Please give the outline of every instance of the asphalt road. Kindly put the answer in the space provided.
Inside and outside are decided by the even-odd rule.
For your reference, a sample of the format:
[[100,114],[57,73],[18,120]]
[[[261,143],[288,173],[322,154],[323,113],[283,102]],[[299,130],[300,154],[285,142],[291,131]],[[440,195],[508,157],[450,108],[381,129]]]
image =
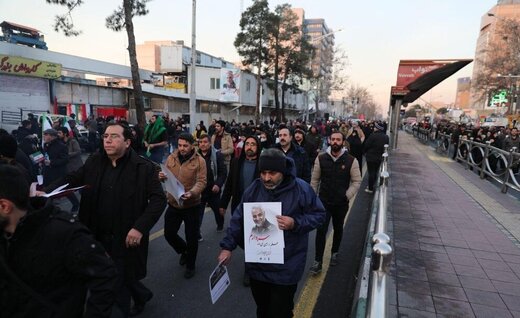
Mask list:
[[[163,227],[163,216],[150,232],[151,238],[148,261],[148,275],[142,282],[153,291],[154,297],[147,304],[143,313],[138,317],[170,317],[174,318],[195,317],[224,317],[228,318],[239,317],[256,317],[256,307],[250,289],[242,284],[244,269],[244,253],[239,247],[233,252],[231,262],[228,267],[231,283],[229,287],[216,304],[212,304],[209,289],[209,276],[217,264],[217,257],[220,251],[219,242],[225,236],[225,232],[217,233],[213,213],[207,207],[202,227],[203,241],[199,245],[195,276],[189,280],[183,277],[185,267],[179,265],[179,255],[168,245],[162,233]],[[340,251],[340,264],[335,267],[325,268],[329,260],[325,260],[323,273],[318,277],[308,276],[308,269],[313,263],[315,230],[310,233],[305,275],[299,283],[295,301],[296,307],[295,317],[346,317],[350,313],[352,298],[355,287],[359,264],[366,233],[371,197],[363,191],[366,185],[366,177],[351,207],[345,227],[343,241]],[[71,204],[64,197],[56,203],[66,210]],[[181,226],[179,233],[184,238],[184,227]],[[327,245],[325,259],[329,254],[330,245]],[[228,210],[225,225],[229,222],[230,214]],[[301,297],[302,289],[306,292]]]

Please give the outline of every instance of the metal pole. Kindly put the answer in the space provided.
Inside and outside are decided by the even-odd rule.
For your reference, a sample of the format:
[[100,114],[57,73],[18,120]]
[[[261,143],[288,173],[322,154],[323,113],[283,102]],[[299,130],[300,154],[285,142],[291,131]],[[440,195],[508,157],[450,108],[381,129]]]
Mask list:
[[196,123],[195,115],[196,113],[196,52],[196,0],[192,0],[192,32],[191,55],[191,72],[190,76],[191,80],[189,100],[190,129],[190,133],[191,132],[195,131]]
[[399,118],[400,112],[400,108],[402,104],[402,99],[396,99],[394,106],[393,113],[391,117],[391,125],[390,129],[391,135],[391,146],[392,150],[397,148],[398,136]]

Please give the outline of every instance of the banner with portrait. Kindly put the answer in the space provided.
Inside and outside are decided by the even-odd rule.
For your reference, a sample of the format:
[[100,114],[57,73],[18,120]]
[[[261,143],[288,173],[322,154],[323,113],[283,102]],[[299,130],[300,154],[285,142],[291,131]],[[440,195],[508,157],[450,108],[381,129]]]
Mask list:
[[245,262],[261,263],[284,264],[284,236],[283,231],[278,228],[276,216],[281,215],[281,202],[255,202],[253,203],[244,203],[243,210],[244,214],[244,240]]
[[220,79],[220,101],[229,102],[239,102],[240,82],[241,71],[239,69],[221,68]]

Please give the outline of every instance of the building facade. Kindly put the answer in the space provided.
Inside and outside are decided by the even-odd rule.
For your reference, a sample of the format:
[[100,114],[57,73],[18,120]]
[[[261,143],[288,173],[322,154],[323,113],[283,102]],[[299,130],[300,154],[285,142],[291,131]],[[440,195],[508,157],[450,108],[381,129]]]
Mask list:
[[[500,41],[503,41],[503,34],[499,34],[500,30],[499,25],[503,19],[514,20],[520,23],[520,0],[499,0],[496,5],[489,10],[482,16],[480,25],[479,36],[476,43],[475,56],[473,68],[472,80],[475,81],[479,74],[483,69],[483,64],[491,57],[490,54],[493,54],[493,50],[497,50],[500,45]],[[489,107],[489,100],[487,92],[481,92],[475,87],[471,88],[470,106],[474,109],[484,109]]]

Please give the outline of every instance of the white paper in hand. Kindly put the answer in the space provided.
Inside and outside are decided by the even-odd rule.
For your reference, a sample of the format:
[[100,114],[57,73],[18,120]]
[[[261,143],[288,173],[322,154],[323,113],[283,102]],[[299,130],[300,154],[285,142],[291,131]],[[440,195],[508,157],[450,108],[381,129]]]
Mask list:
[[228,274],[227,267],[221,264],[219,264],[212,272],[209,278],[209,287],[212,301],[213,305],[220,297],[230,285],[230,279]]
[[164,183],[166,192],[167,192],[174,197],[178,204],[181,206],[183,201],[181,197],[186,191],[185,190],[183,185],[182,184],[165,165],[161,164],[161,168],[162,172],[166,175],[167,179]]

